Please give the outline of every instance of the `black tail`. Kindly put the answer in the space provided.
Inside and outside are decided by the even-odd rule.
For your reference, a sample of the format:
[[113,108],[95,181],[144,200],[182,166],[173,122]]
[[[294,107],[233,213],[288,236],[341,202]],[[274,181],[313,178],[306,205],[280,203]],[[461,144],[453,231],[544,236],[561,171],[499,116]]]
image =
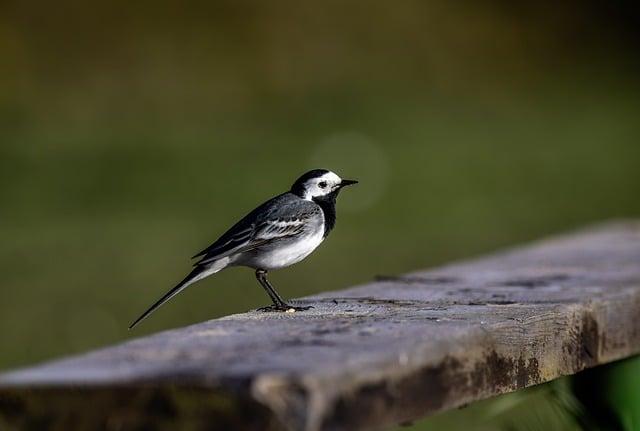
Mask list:
[[206,267],[202,266],[198,266],[191,271],[180,283],[170,290],[150,307],[128,327],[131,329],[147,317],[161,306],[172,298],[185,288],[191,284],[193,279],[207,269]]

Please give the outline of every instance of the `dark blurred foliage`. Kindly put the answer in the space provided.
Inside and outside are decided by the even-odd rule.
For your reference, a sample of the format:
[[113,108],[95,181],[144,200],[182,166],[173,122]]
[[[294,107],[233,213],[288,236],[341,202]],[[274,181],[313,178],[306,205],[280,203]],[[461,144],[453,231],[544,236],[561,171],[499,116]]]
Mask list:
[[586,370],[573,378],[573,392],[580,403],[584,408],[584,412],[576,417],[583,429],[589,431],[609,430],[614,431],[624,431],[625,427],[619,414],[616,410],[606,389],[611,378],[610,373],[612,365],[607,365]]
[[[131,319],[188,271],[190,257],[256,204],[288,187],[293,178],[310,167],[326,167],[362,182],[340,198],[338,226],[327,242],[305,262],[272,276],[282,294],[293,297],[368,281],[376,274],[395,274],[467,257],[603,219],[640,216],[640,63],[640,15],[637,1],[510,2],[506,1],[443,1],[368,2],[146,1],[79,2],[0,1],[0,271],[3,275],[0,302],[0,367],[7,368],[120,341],[126,338],[265,305],[267,299],[248,270],[234,269],[202,282],[175,299],[132,334],[125,330]],[[640,369],[633,360],[609,377],[606,395],[627,429],[639,428],[640,392],[625,385]],[[547,412],[547,391],[526,397]],[[482,423],[473,409],[467,427]]]
[[209,121],[213,111],[244,111],[265,100],[283,99],[292,104],[329,92],[361,96],[395,94],[399,91],[473,95],[496,98],[548,84],[548,79],[587,80],[597,78],[598,69],[605,68],[614,75],[639,60],[634,54],[640,34],[636,1],[597,2],[593,1],[541,2],[473,1],[451,2],[432,0],[402,2],[391,7],[385,2],[326,2],[320,4],[285,1],[270,3],[251,1],[84,2],[76,1],[50,2],[21,1],[1,4],[2,60],[3,104],[13,115],[10,124],[48,115],[51,121],[72,115],[77,123],[116,121],[120,127],[125,119],[136,124],[142,112],[146,118],[162,118],[175,123]]

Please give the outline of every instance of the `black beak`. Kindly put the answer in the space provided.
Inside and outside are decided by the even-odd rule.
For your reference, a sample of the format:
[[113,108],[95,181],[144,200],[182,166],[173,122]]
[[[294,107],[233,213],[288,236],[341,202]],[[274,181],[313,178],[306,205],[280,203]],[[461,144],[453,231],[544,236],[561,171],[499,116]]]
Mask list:
[[358,181],[354,180],[342,179],[339,185],[340,188],[358,183]]

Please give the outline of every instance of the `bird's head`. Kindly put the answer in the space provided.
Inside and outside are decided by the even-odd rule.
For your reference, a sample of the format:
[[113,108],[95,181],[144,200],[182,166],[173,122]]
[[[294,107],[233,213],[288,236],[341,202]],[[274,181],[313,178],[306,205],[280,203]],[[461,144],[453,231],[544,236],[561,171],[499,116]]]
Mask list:
[[304,199],[309,200],[313,200],[334,199],[342,188],[349,185],[355,184],[359,181],[342,179],[336,173],[323,169],[315,169],[307,172],[297,179],[291,188],[291,192]]

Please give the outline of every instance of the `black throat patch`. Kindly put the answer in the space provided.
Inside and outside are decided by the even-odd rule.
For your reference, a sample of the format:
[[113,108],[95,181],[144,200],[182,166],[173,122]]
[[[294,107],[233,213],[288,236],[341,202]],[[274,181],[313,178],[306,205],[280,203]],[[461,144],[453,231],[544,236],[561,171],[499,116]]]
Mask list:
[[323,238],[326,238],[335,225],[336,219],[336,199],[338,194],[338,190],[324,196],[318,197],[314,197],[312,200],[320,206],[323,212],[324,216],[324,231]]

